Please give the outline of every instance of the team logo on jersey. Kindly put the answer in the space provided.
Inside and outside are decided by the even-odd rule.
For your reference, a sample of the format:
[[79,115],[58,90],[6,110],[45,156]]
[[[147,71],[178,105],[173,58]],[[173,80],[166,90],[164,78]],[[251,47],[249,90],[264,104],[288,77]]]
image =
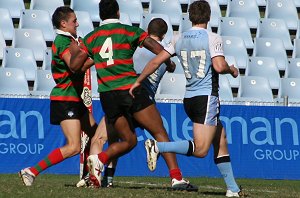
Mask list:
[[217,43],[215,46],[215,52],[223,52],[223,50],[222,43]]
[[72,111],[70,111],[66,114],[70,117],[73,117],[74,116],[74,112]]

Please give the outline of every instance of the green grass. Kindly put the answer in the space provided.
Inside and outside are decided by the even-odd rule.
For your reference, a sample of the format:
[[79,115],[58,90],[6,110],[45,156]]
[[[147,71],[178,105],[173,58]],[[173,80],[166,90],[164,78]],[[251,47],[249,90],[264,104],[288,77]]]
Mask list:
[[[97,197],[101,198],[108,197],[114,198],[121,197],[145,197],[150,198],[165,197],[187,197],[191,198],[196,197],[225,197],[225,186],[223,180],[220,178],[190,178],[191,183],[199,186],[199,192],[182,192],[169,190],[170,182],[168,178],[146,177],[115,177],[115,187],[113,188],[94,189],[86,188],[76,188],[75,184],[78,180],[78,176],[74,175],[55,175],[41,174],[36,180],[33,186],[29,187],[24,187],[17,174],[2,174],[0,177],[0,198],[11,198],[20,197],[24,198],[28,197],[33,198],[45,198],[49,197],[54,198],[62,198]],[[250,196],[247,197],[269,197],[273,198],[291,197],[295,198],[300,196],[300,181],[280,180],[265,180],[243,179],[238,179],[237,182],[244,187],[245,192]]]

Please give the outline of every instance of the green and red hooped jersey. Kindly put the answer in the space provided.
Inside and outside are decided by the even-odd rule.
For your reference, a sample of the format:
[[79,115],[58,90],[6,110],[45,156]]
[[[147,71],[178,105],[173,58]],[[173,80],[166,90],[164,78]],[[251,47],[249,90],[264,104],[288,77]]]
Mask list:
[[137,76],[133,66],[133,54],[138,46],[141,46],[148,35],[145,31],[139,28],[119,23],[119,20],[114,20],[111,19],[103,21],[106,22],[84,37],[82,49],[94,60],[98,79],[98,93],[115,90],[128,90],[136,80]]
[[84,73],[73,73],[69,68],[62,58],[65,53],[69,52],[69,47],[72,37],[64,35],[58,34],[55,39],[52,45],[52,56],[51,69],[53,77],[55,81],[56,85],[52,90],[50,96],[50,100],[63,101],[72,101],[77,102],[82,101],[81,95],[83,88],[84,77]]

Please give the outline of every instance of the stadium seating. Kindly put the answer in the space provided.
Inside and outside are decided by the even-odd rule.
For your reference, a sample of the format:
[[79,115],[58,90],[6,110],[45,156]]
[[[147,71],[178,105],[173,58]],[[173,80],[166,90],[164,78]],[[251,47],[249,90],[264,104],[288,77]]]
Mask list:
[[[227,78],[229,81],[231,87],[234,88],[238,88],[240,83],[240,75],[239,75],[235,78],[230,74],[224,74]],[[237,64],[234,56],[225,56],[225,59],[229,66],[230,65],[235,65],[233,66],[237,67]]]
[[56,9],[57,7],[64,6],[64,1],[62,0],[53,0],[49,1],[43,0],[31,0],[30,7],[31,10],[43,10],[48,11],[51,17],[52,17],[52,15]]
[[300,58],[300,38],[296,39],[294,39],[294,43],[292,57],[295,58]]
[[252,0],[229,0],[228,3],[226,13],[226,17],[241,17],[246,19],[250,28],[255,28],[256,30],[258,23],[259,18],[260,20],[260,15],[259,8],[256,1]]
[[42,65],[42,69],[47,70],[51,70],[52,53],[52,50],[50,49],[46,49],[44,52],[44,56]]
[[173,37],[173,29],[168,15],[162,14],[147,13],[143,13],[141,18],[140,27],[146,31],[149,23],[152,19],[157,18],[161,18],[166,22],[168,26],[168,30],[165,37],[163,41],[165,41],[167,43],[171,41]]
[[277,89],[279,88],[279,84],[280,76],[279,71],[277,67],[275,59],[270,57],[250,57],[249,60],[247,67],[245,71],[245,75],[248,76],[260,76],[268,79],[270,86],[273,89]]
[[160,82],[159,87],[157,91],[156,97],[163,98],[161,94],[166,94],[174,99],[183,99],[185,92],[186,79],[184,74],[172,73],[170,73],[166,72]]
[[31,94],[34,95],[50,95],[50,93],[55,85],[56,85],[51,72],[50,70],[36,70],[35,75],[36,75],[35,79],[36,78],[34,82],[33,91],[31,91]]
[[280,87],[278,93],[278,99],[279,101],[282,100],[283,97],[287,96],[288,98],[289,103],[292,102],[300,102],[300,79],[298,78],[282,78],[280,81]]
[[127,13],[129,16],[132,23],[136,24],[140,24],[141,16],[144,11],[143,10],[142,4],[140,0],[118,0],[120,12]]
[[298,21],[298,15],[296,7],[293,1],[294,0],[268,0],[267,3],[265,13],[265,18],[270,18],[283,19],[285,22],[289,30],[295,30],[297,29]]
[[248,53],[243,40],[239,37],[229,36],[222,36],[223,41],[224,55],[227,56],[234,56],[237,64],[236,67],[240,69],[245,69],[247,65],[248,59],[249,58]]
[[219,74],[219,97],[221,101],[233,101],[233,95],[229,81],[226,76],[221,74],[220,76]]
[[46,43],[41,30],[35,29],[15,29],[15,33],[13,38],[12,47],[17,48],[25,48],[32,49],[35,57],[36,61],[43,61],[44,57],[44,52],[47,48]]
[[218,0],[219,5],[222,6],[224,5],[225,7],[228,3],[228,0]]
[[253,56],[262,57],[272,57],[276,60],[277,66],[280,71],[284,71],[287,65],[287,56],[285,48],[283,43],[282,40],[275,38],[255,38],[254,41],[254,45]]
[[30,10],[26,9],[21,11],[21,15],[19,24],[19,28],[32,29],[40,29],[43,33],[43,35],[46,41],[53,41],[55,37],[55,34],[52,23],[51,18],[48,11],[42,10]]
[[1,19],[0,28],[3,34],[3,36],[5,40],[10,40],[10,42],[13,38],[14,31],[14,27],[12,19],[8,9],[4,8],[0,8],[0,17]]
[[179,26],[181,19],[182,12],[181,7],[181,6],[178,0],[151,0],[149,4],[149,13],[157,13],[164,14],[168,15],[171,23],[173,25]]
[[75,11],[84,11],[89,12],[91,18],[93,22],[100,22],[99,9],[99,0],[87,0],[89,1],[83,0],[71,0],[70,3],[70,7]]
[[128,14],[124,12],[120,12],[120,19],[121,23],[129,25],[132,25],[132,22]]
[[6,46],[6,43],[4,37],[2,33],[2,31],[0,28],[0,60],[4,59],[3,58],[4,50]]
[[300,58],[290,58],[289,60],[288,58],[288,63],[287,67],[285,71],[284,77],[287,78],[299,78],[300,80]]
[[0,94],[10,94],[17,95],[15,94],[25,95],[29,96],[29,89],[27,81],[25,75],[24,71],[22,69],[12,68],[6,68],[0,67]]
[[300,0],[294,0],[294,3],[297,8],[299,8],[300,6]]
[[265,7],[266,5],[266,0],[256,0],[258,6],[260,6]]
[[77,26],[77,31],[81,32],[83,35],[84,36],[90,32],[94,30],[93,22],[92,22],[89,12],[83,11],[75,11],[76,17],[77,17],[77,21],[79,24],[78,28]]
[[285,48],[287,50],[292,50],[293,48],[293,44],[292,44],[290,36],[289,31],[284,21],[285,20],[280,19],[262,18],[264,19],[260,19],[259,24],[257,30],[256,37],[259,38],[277,38],[282,40]]
[[222,36],[234,36],[242,38],[245,44],[245,47],[249,49],[249,48],[252,49],[254,44],[253,43],[252,37],[251,34],[250,29],[245,18],[237,17],[220,17],[218,30],[218,34]]
[[[180,22],[179,28],[178,32],[179,30],[179,33],[182,33],[188,30],[192,27],[192,23],[189,19],[189,15],[187,14],[183,14]],[[210,24],[211,23],[208,23],[207,28],[207,30],[212,31]]]
[[239,87],[237,96],[236,101],[263,102],[274,102],[272,91],[272,90],[267,79],[263,77],[257,76],[241,76],[240,86]]
[[20,11],[24,9],[25,9],[25,5],[23,0],[1,0],[0,3],[0,8],[5,8],[9,10],[10,15],[12,18],[16,18],[19,19],[20,17]]
[[7,47],[4,52],[3,63],[2,61],[2,66],[8,68],[16,68],[23,69],[25,73],[26,79],[29,81],[34,81],[35,79],[35,71],[37,70],[37,66],[33,53],[31,49],[23,48],[15,48]]

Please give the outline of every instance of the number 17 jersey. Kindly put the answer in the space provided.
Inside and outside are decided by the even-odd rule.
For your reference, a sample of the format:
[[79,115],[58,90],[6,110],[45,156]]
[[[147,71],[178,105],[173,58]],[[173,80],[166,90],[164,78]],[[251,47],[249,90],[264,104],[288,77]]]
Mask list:
[[185,98],[190,98],[195,96],[204,95],[209,95],[218,96],[218,73],[214,69],[212,65],[212,58],[216,56],[223,56],[222,40],[220,36],[205,29],[196,27],[194,27],[189,30],[183,33],[177,41],[175,46],[175,50],[178,57],[183,67],[184,73],[187,79],[186,88]]

